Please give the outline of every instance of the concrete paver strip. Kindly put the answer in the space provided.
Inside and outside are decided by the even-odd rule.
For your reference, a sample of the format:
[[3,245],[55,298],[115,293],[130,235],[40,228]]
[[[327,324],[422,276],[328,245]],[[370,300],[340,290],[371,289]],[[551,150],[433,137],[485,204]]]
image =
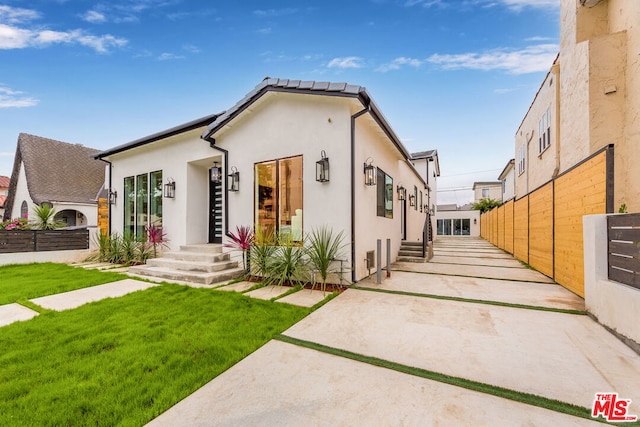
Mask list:
[[469,258],[492,259],[505,259],[514,260],[513,256],[503,252],[499,253],[484,253],[464,252],[460,251],[456,252],[446,250],[434,249],[434,256],[442,256],[459,258],[462,257]]
[[381,284],[376,284],[374,280],[369,279],[359,282],[357,286],[375,289],[435,295],[518,304],[562,309],[585,310],[584,300],[561,286],[556,284],[522,282],[481,278],[438,275],[425,275],[401,271],[392,271],[391,277],[383,280]]
[[[596,393],[605,390],[613,390],[635,402],[640,402],[640,390],[637,386],[640,375],[640,357],[587,316],[530,310],[380,293],[350,289],[285,332],[289,336],[403,364],[550,398],[590,408]],[[325,326],[332,323],[341,318],[340,333]]]
[[13,323],[17,321],[23,321],[28,320],[38,315],[39,313],[35,311],[16,303],[1,305],[0,308],[0,326],[4,326]]
[[326,298],[329,294],[319,290],[303,289],[299,291],[286,296],[280,299],[276,300],[276,302],[286,303],[299,306],[308,307],[312,307]]
[[589,426],[595,424],[591,421],[417,377],[277,341],[272,341],[243,360],[152,421],[147,426],[272,426],[335,425],[353,426],[364,425],[423,425],[526,426],[535,425]]
[[228,291],[243,292],[247,291],[247,290],[256,285],[257,284],[252,282],[246,281],[242,281],[233,284],[219,287],[216,288],[216,290]]
[[126,279],[118,281],[53,295],[32,299],[31,302],[44,308],[59,311],[76,308],[87,303],[96,301],[107,298],[119,297],[135,291],[143,290],[154,286],[158,286],[157,284],[131,279]]
[[289,291],[292,288],[282,286],[269,285],[271,286],[266,286],[252,291],[244,294],[254,298],[269,300],[279,296]]
[[463,257],[455,257],[438,255],[434,255],[429,262],[432,263],[453,264],[466,265],[475,265],[499,267],[523,268],[523,266],[520,262],[511,258],[495,258]]
[[416,263],[399,262],[392,265],[392,269],[424,273],[478,277],[523,281],[527,281],[545,283],[554,283],[553,280],[536,271],[525,268],[517,269],[513,268],[482,266],[458,265],[452,264]]

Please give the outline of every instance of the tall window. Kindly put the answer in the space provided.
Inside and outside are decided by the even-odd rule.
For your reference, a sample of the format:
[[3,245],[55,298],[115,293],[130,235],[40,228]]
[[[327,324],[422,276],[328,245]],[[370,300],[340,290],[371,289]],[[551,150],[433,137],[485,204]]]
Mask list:
[[437,235],[470,235],[470,219],[437,219]]
[[278,235],[285,238],[289,237],[294,241],[301,241],[303,233],[303,169],[302,156],[281,159],[255,164],[255,218],[256,228],[266,235]]
[[420,212],[423,212],[423,194],[421,190],[420,193]]
[[377,191],[376,210],[377,216],[389,218],[393,218],[393,179],[378,167],[377,169]]
[[145,235],[145,226],[152,224],[162,227],[162,171],[155,171],[153,172],[124,178],[124,232],[139,236]]
[[518,150],[518,175],[521,175],[525,170],[526,165],[525,164],[526,144],[522,144]]
[[550,146],[550,106],[542,116],[539,122],[539,133],[538,131],[539,139],[539,147],[538,154],[541,154],[546,148]]

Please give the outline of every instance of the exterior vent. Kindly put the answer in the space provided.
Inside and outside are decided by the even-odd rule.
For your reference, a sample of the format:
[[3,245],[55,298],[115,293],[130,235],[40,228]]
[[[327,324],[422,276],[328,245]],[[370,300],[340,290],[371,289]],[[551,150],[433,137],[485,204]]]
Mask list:
[[366,263],[367,269],[370,269],[375,267],[375,251],[371,250],[373,251],[368,251],[366,254]]
[[583,6],[589,7],[593,7],[600,3],[602,1],[600,0],[580,0],[580,4]]

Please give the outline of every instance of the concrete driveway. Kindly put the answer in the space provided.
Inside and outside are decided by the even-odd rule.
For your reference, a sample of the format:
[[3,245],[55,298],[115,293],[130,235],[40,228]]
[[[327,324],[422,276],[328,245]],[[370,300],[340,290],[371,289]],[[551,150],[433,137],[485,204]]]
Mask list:
[[[487,385],[512,390],[519,396],[531,394],[590,409],[597,392],[617,392],[620,398],[632,400],[628,413],[640,415],[640,357],[585,314],[583,300],[542,275],[519,264],[503,252],[478,238],[439,239],[431,264],[395,264],[392,277],[379,284],[364,280],[286,331],[283,340],[273,340],[150,423],[155,426],[337,425],[444,426],[568,426],[597,425],[594,421],[516,401],[478,390]],[[461,378],[462,385],[453,385],[433,378]]]

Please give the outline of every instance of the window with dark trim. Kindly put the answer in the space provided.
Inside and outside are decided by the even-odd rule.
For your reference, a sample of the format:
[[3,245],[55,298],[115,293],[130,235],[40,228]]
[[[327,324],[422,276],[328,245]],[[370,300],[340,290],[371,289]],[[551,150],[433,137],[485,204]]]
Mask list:
[[376,172],[377,176],[377,190],[376,211],[378,217],[393,218],[393,179],[378,167]]
[[421,190],[420,193],[420,212],[423,212],[423,194]]
[[414,210],[416,210],[417,212],[418,206],[418,191],[416,186],[414,186]]
[[155,171],[124,178],[124,194],[125,194],[123,206],[124,216],[123,233],[133,235],[139,237],[145,235],[145,226],[152,224],[162,228],[162,171]]

